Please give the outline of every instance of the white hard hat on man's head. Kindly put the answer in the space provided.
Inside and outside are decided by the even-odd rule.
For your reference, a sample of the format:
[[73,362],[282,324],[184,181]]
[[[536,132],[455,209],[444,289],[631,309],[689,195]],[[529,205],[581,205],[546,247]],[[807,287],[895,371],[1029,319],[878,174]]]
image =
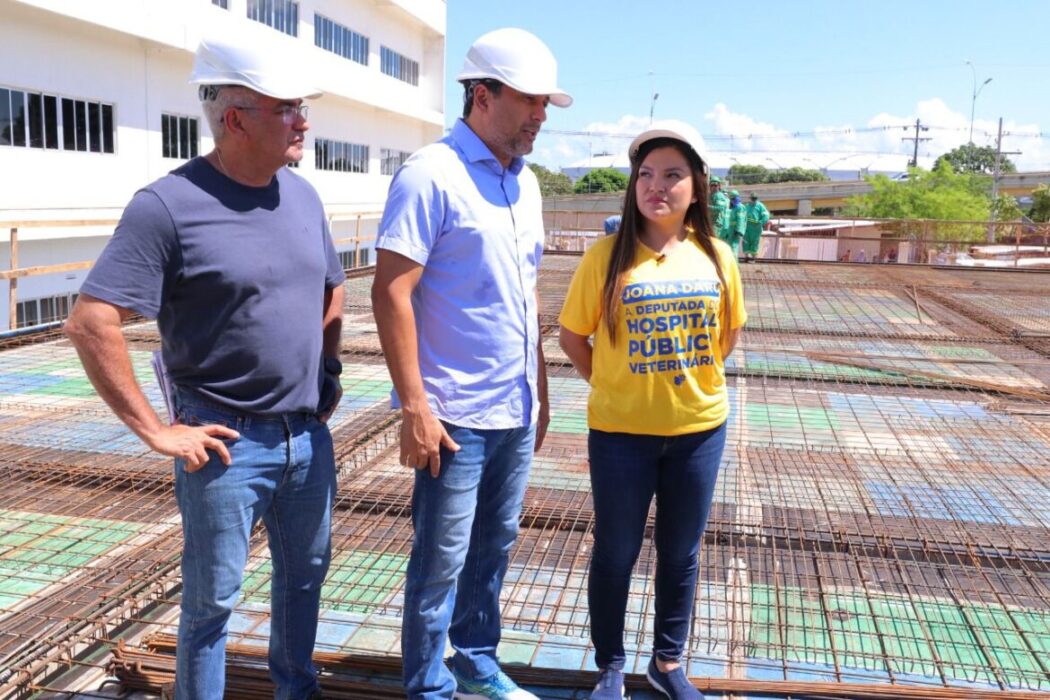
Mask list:
[[282,43],[275,38],[251,31],[231,31],[220,35],[210,36],[202,39],[195,55],[193,68],[189,82],[202,87],[209,86],[238,85],[280,100],[321,97],[323,93],[309,80],[312,73],[298,44],[291,42]]
[[463,67],[456,80],[460,82],[475,79],[494,79],[520,92],[530,95],[547,95],[554,106],[567,107],[572,104],[572,97],[557,85],[557,62],[549,49],[539,38],[527,31],[516,28],[503,28],[486,33],[476,40],[469,49]]
[[685,143],[693,152],[699,160],[701,165],[701,172],[708,173],[709,169],[701,151],[702,140],[699,134],[690,124],[677,120],[663,120],[653,122],[647,130],[640,134],[631,142],[628,153],[630,159],[633,163],[637,157],[643,144],[656,138],[671,138]]

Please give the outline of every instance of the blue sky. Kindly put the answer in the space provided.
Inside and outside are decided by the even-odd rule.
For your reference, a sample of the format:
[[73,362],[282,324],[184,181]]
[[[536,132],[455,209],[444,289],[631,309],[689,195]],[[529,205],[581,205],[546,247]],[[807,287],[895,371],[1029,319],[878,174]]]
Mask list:
[[994,144],[998,117],[1004,118],[1004,150],[1024,152],[1012,158],[1022,170],[1050,170],[1050,0],[925,0],[864,2],[817,0],[735,2],[614,0],[537,0],[513,3],[502,0],[448,0],[446,119],[450,125],[458,115],[462,92],[455,79],[470,43],[486,31],[510,25],[528,29],[549,44],[559,62],[559,82],[576,100],[569,109],[552,108],[531,160],[552,167],[603,162],[603,151],[622,157],[629,138],[647,125],[651,106],[656,118],[679,118],[700,130],[713,165],[727,167],[736,161],[767,165],[892,170],[903,170],[913,144],[900,140],[915,133],[901,128],[919,118],[931,127],[919,149],[920,165],[968,140],[973,87],[991,76],[976,100],[974,140],[978,145]]

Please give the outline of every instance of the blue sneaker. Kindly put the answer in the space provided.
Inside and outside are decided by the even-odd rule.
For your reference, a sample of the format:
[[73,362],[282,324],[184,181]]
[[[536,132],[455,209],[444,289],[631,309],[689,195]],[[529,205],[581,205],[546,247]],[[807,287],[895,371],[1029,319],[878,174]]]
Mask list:
[[668,672],[661,672],[657,666],[655,656],[650,661],[646,675],[651,686],[671,700],[704,700],[705,696],[690,683],[682,667],[677,668]]
[[619,669],[606,668],[600,669],[598,682],[590,696],[590,700],[624,700],[624,695],[625,689],[623,672]]
[[520,688],[503,671],[499,671],[493,675],[483,679],[477,680],[464,679],[453,672],[458,686],[453,696],[456,700],[540,700],[536,696]]

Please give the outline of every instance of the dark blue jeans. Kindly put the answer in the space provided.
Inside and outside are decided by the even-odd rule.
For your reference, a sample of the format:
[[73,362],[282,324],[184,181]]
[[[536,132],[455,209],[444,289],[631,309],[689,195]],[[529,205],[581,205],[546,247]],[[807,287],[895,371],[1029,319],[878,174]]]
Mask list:
[[443,660],[447,639],[455,650],[452,663],[457,674],[470,680],[488,677],[500,670],[495,652],[501,637],[499,596],[519,524],[520,514],[535,442],[535,425],[513,429],[474,429],[444,423],[447,433],[462,447],[456,454],[441,448],[441,473],[436,479],[426,470],[416,470],[412,512],[414,541],[406,578],[402,641],[403,669],[406,694],[412,700],[451,700],[457,684]]
[[667,661],[681,658],[688,638],[696,587],[700,541],[707,522],[726,436],[725,424],[707,431],[672,437],[589,431],[589,457],[595,516],[594,544],[588,586],[591,632],[598,668],[624,668],[625,658],[623,639],[626,609],[632,571],[639,556],[652,497],[656,495],[656,522],[654,536],[657,558],[655,597],[654,655]]
[[322,584],[330,562],[330,516],[336,485],[333,445],[329,429],[311,414],[256,416],[238,413],[184,391],[176,397],[180,422],[189,425],[221,424],[239,431],[240,439],[225,441],[233,461],[227,468],[213,452],[208,463],[197,472],[187,473],[183,460],[175,460],[175,492],[182,520],[185,541],[181,565],[183,585],[176,660],[176,696],[181,700],[223,698],[225,649],[228,619],[239,597],[252,528],[261,518],[267,530],[272,563],[269,665],[277,700],[307,698],[318,686],[312,661]]

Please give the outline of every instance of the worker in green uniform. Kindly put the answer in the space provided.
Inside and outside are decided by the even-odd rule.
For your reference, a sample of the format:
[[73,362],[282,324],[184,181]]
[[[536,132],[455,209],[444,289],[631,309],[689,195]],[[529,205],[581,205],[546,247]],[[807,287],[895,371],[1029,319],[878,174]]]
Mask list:
[[741,201],[738,190],[732,190],[729,196],[730,204],[729,221],[729,225],[724,236],[720,236],[732,248],[734,255],[739,255],[740,244],[744,237],[746,230],[747,219],[746,208]]
[[770,218],[769,211],[759,199],[757,194],[753,192],[750,195],[750,202],[744,207],[746,211],[746,228],[744,236],[744,249],[745,257],[744,262],[753,262],[758,251],[761,238],[761,234]]
[[709,207],[712,229],[716,236],[723,237],[723,231],[728,229],[729,225],[729,198],[721,191],[722,181],[720,177],[716,175],[712,175],[710,179],[710,186],[711,192],[709,196]]

